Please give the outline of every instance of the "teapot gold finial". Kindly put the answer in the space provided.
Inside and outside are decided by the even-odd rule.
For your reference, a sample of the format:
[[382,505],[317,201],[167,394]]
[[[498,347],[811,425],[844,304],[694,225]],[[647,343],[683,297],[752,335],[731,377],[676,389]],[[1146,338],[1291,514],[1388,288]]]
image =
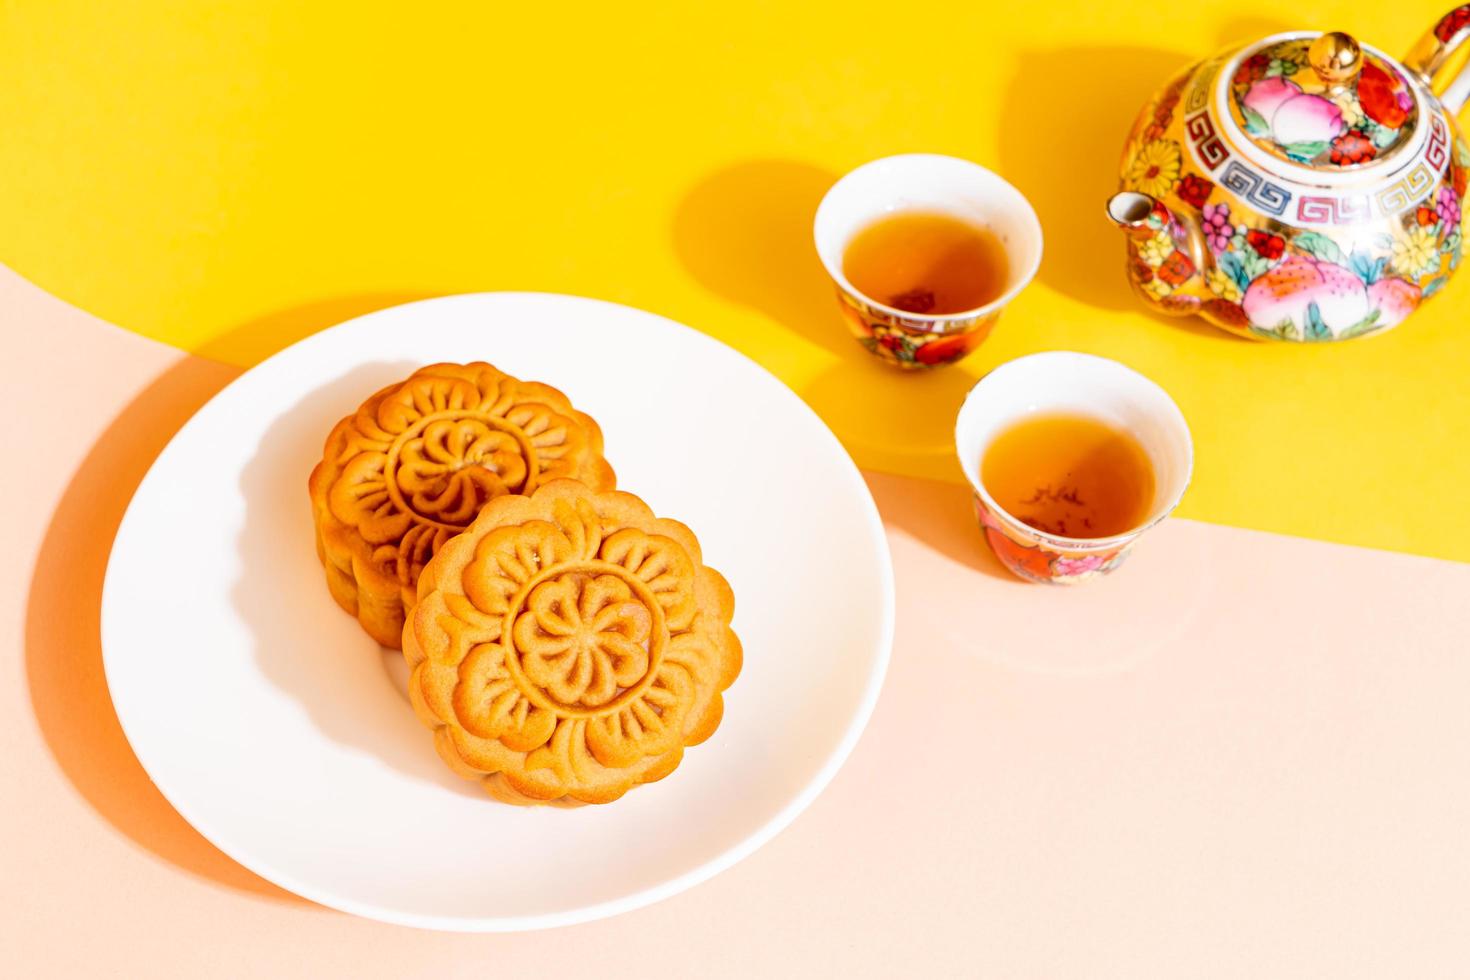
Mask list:
[[1362,53],[1358,42],[1348,34],[1341,32],[1329,32],[1320,36],[1308,49],[1308,60],[1315,72],[1336,90],[1357,77],[1362,69]]
[[1146,302],[1166,313],[1200,315],[1230,332],[1256,338],[1295,341],[1343,340],[1392,328],[1444,287],[1461,262],[1470,152],[1454,118],[1470,98],[1470,67],[1455,69],[1470,41],[1470,3],[1443,16],[1402,64],[1343,32],[1283,33],[1201,62],[1176,76],[1140,115],[1126,144],[1120,191],[1109,203],[1108,216],[1126,235],[1129,276]]

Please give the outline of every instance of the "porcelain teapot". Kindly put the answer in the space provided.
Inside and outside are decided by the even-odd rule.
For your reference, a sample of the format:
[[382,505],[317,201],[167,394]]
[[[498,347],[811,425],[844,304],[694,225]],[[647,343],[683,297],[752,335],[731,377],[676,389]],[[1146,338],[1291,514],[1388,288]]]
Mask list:
[[1469,3],[1444,16],[1401,63],[1343,33],[1282,33],[1196,64],[1173,79],[1139,116],[1125,145],[1120,190],[1107,204],[1108,217],[1127,235],[1128,273],[1140,297],[1163,313],[1196,314],[1231,332],[1254,338],[1291,341],[1335,341],[1378,333],[1394,326],[1442,289],[1461,261],[1470,153],[1454,119],[1470,95],[1470,66],[1451,79],[1440,77],[1470,36]]

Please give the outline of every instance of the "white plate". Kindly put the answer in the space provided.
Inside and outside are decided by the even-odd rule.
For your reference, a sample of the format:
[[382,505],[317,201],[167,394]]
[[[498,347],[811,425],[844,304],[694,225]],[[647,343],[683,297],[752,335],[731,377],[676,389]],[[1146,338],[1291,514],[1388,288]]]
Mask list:
[[[676,893],[734,864],[784,828],[824,787],[853,747],[877,699],[889,656],[893,625],[892,571],[883,529],[861,476],[829,430],[792,392],[759,366],[710,338],[653,314],[583,298],[510,293],[447,297],[376,312],[308,338],[254,368],[221,392],[176,435],[140,485],[117,535],[103,593],[102,634],[107,681],[126,735],[151,778],[191,824],[236,861],[292,892],[349,912],[416,926],[472,931],[518,930],[573,923],[626,911]],[[707,560],[732,582],[745,658],[716,736],[689,751],[677,772],[610,805],[565,809],[501,805],[446,770],[401,692],[397,652],[385,655],[329,597],[315,553],[305,481],[331,426],[370,393],[428,362],[477,360],[559,387],[600,422],[620,486],[697,531]]]

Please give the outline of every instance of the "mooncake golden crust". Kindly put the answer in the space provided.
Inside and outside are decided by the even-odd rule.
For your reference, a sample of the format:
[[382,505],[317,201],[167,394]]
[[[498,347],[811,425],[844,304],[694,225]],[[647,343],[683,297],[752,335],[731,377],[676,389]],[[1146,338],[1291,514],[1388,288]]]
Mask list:
[[565,478],[582,481],[597,491],[615,487],[614,472],[602,455],[602,434],[595,420],[573,408],[564,394],[544,384],[520,381],[483,362],[466,364],[433,364],[374,394],[354,414],[338,422],[326,440],[324,456],[309,478],[318,552],[325,569],[329,591],[341,607],[358,618],[365,631],[384,646],[399,648],[407,609],[413,604],[419,574],[438,549],[471,524],[486,502],[507,494],[531,493],[544,482]]
[[696,536],[678,521],[657,518],[639,498],[624,492],[595,492],[582,483],[558,479],[525,496],[503,496],[487,504],[471,527],[442,547],[419,580],[418,600],[404,629],[403,650],[411,668],[410,699],[419,718],[433,730],[437,750],[455,772],[480,782],[493,797],[510,802],[607,803],[634,786],[665,777],[679,765],[684,749],[712,736],[722,718],[723,692],[739,674],[743,652],[731,627],[734,596],[723,576],[704,565]]

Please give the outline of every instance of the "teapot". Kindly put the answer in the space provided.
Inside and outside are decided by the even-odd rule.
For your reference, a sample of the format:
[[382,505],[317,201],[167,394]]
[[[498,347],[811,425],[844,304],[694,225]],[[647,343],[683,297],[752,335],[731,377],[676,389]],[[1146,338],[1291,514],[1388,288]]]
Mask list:
[[1470,3],[1447,13],[1401,63],[1343,33],[1294,32],[1279,34],[1198,63],[1174,77],[1138,117],[1125,145],[1119,191],[1107,203],[1107,216],[1126,234],[1129,278],[1144,302],[1167,314],[1200,316],[1227,331],[1252,338],[1301,342],[1338,341],[1382,332],[1395,326],[1442,289],[1461,261],[1470,151],[1454,120],[1470,96],[1470,66],[1447,80],[1445,68],[1470,38]]

